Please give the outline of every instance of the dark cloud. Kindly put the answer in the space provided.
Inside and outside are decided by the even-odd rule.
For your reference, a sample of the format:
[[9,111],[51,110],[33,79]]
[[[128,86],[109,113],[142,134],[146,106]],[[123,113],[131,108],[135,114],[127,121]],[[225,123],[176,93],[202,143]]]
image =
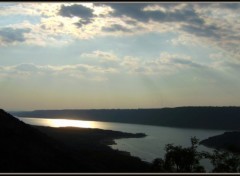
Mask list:
[[188,5],[184,8],[180,10],[177,10],[168,14],[168,18],[166,18],[167,21],[180,22],[187,22],[193,24],[201,25],[204,24],[204,20],[201,18],[199,16],[196,12],[191,4]]
[[134,18],[138,20],[147,20],[147,18],[143,12],[142,10],[148,5],[150,4],[148,3],[105,3],[104,5],[110,6],[114,11],[112,15],[115,16],[120,17],[126,15],[124,16],[128,16]]
[[81,27],[85,25],[89,24],[93,22],[93,18],[87,18],[83,19],[76,23],[74,23],[76,26]]
[[45,24],[42,24],[40,27],[40,28],[45,30],[46,29],[47,29]]
[[75,5],[67,6],[62,5],[60,10],[59,13],[61,16],[68,17],[75,17],[73,16],[84,18],[88,18],[93,17],[93,10],[84,6],[80,5],[74,4]]
[[110,6],[114,11],[111,15],[116,17],[120,17],[127,16],[135,19],[139,21],[148,21],[149,19],[146,14],[146,13],[143,12],[144,7],[145,7],[151,4],[148,3],[98,3],[95,5],[104,6]]
[[92,22],[95,15],[93,14],[93,10],[84,6],[80,5],[74,4],[75,5],[67,6],[62,5],[60,10],[59,13],[61,16],[68,17],[74,17],[74,16],[82,18],[83,19],[76,23],[75,24],[76,26],[81,27],[84,25],[86,25]]
[[224,9],[235,10],[239,10],[240,8],[240,3],[238,2],[227,2],[221,3],[215,2],[217,3],[213,2],[215,3],[209,2],[203,2],[205,3],[201,2],[203,3],[194,3],[194,5],[198,8],[207,8],[211,7],[209,8],[220,9]]
[[4,27],[6,28],[0,28],[0,37],[2,41],[3,42],[7,43],[20,42],[24,42],[26,40],[24,34],[24,33],[28,33],[32,30],[28,28],[26,28],[16,29],[8,27]]
[[[134,19],[130,21],[129,20],[125,23],[135,25],[137,21],[140,22],[147,22],[151,20],[159,22],[182,22],[189,23],[197,25],[204,25],[204,20],[200,18],[194,9],[192,4],[188,4],[184,7],[182,9],[171,11],[171,9],[181,4],[179,3],[96,3],[95,6],[109,6],[114,10],[109,14],[114,17],[122,17],[126,16]],[[62,5],[59,14],[66,17],[71,17],[75,16],[83,18],[78,22],[74,24],[79,27],[92,23],[95,16],[92,9],[76,4],[71,6],[66,6]],[[120,30],[118,31],[130,32],[129,30],[119,25],[115,25],[108,28],[103,28],[103,30],[110,32]],[[143,11],[146,6],[160,6],[164,7],[167,11]]]
[[204,37],[214,38],[218,38],[222,37],[218,34],[218,28],[216,26],[212,25],[202,25],[196,26],[189,24],[187,25],[183,25],[181,28],[182,30],[197,36]]
[[136,21],[132,20],[125,20],[124,22],[127,24],[132,25],[136,25],[138,23]]
[[127,32],[132,32],[132,30],[125,27],[121,25],[117,24],[114,24],[109,27],[103,27],[102,30],[108,32],[114,32],[118,31]]
[[160,11],[143,11],[144,7],[150,6],[159,5],[168,9],[170,9],[174,7],[180,3],[108,3],[100,4],[99,2],[99,5],[105,5],[110,6],[113,10],[112,15],[116,17],[120,17],[127,16],[132,18],[138,21],[145,22],[152,20],[162,22],[190,22],[196,24],[203,24],[204,22],[198,15],[191,4],[189,4],[184,8],[180,10],[171,11],[167,10],[166,12]]
[[201,25],[204,23],[204,20],[200,18],[192,7],[188,7],[180,10],[175,10],[174,12],[170,12],[152,11],[146,12],[147,15],[149,19],[151,19],[155,21],[164,22],[182,22],[194,24]]
[[220,3],[217,5],[221,8],[233,10],[239,10],[240,8],[240,3]]
[[171,63],[176,64],[184,65],[187,66],[197,68],[203,68],[204,66],[198,63],[194,62],[191,60],[189,60],[181,58],[171,58]]

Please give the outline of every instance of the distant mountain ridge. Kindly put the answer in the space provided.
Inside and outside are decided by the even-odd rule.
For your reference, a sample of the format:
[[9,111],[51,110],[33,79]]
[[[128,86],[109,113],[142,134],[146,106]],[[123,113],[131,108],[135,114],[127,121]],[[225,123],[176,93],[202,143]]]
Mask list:
[[171,108],[149,109],[103,109],[81,110],[40,110],[20,112],[13,112],[12,114],[17,116],[24,117],[58,118],[74,119],[95,121],[114,122],[137,124],[153,125],[162,126],[176,127],[189,128],[212,129],[235,130],[240,130],[240,107],[210,107],[181,107]]

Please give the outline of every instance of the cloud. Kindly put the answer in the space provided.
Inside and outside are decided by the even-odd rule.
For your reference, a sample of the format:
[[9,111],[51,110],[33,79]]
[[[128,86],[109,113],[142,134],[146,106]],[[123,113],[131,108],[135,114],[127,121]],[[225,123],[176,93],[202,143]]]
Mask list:
[[[195,9],[199,15],[200,16],[205,19],[205,24],[206,25],[201,28],[204,29],[210,34],[208,37],[209,40],[205,43],[209,45],[213,46],[225,52],[228,52],[228,55],[231,55],[232,58],[240,60],[240,53],[236,52],[239,51],[239,45],[236,43],[239,43],[240,39],[239,31],[240,27],[239,13],[236,9],[240,7],[238,3],[209,3],[204,6],[201,4],[195,4]],[[202,35],[197,35],[201,33],[199,33],[195,32],[195,35],[201,40]],[[209,26],[213,26],[214,27],[209,30]]]
[[154,72],[157,71],[165,70],[169,73],[174,73],[177,71],[185,69],[201,69],[206,67],[206,66],[197,62],[193,61],[193,60],[190,56],[178,54],[171,54],[166,52],[162,52],[164,53],[161,53],[159,58],[149,62],[147,61],[145,64],[153,68],[150,69]]
[[[60,8],[62,4],[63,3],[58,3],[56,2],[52,3],[48,3],[24,2],[15,3],[11,2],[12,3],[1,3],[0,6],[0,16],[22,15],[24,15],[30,17],[51,17],[56,16],[56,15]],[[64,4],[68,4],[70,3],[66,3]]]
[[[94,16],[95,8],[91,9],[80,5],[75,5],[69,6],[69,11],[67,16],[71,16],[75,13],[75,16],[81,17],[82,19],[74,24],[79,27],[93,25],[97,26],[105,20],[106,21],[100,30],[91,31],[91,36],[102,35],[115,35],[119,36],[126,35],[136,35],[140,33],[144,33],[156,31],[157,32],[173,32],[177,33],[181,36],[188,36],[184,43],[187,44],[203,45],[216,47],[228,52],[232,57],[240,59],[239,46],[240,35],[238,34],[240,21],[238,19],[239,15],[236,10],[239,8],[239,3],[126,3],[95,3],[93,7],[108,7],[112,9],[101,17]],[[79,7],[79,11],[75,12],[74,9]],[[98,19],[98,24],[93,22]],[[86,30],[81,32],[87,34]],[[73,11],[73,13],[69,12]]]
[[202,44],[200,40],[195,36],[191,34],[184,32],[183,34],[181,31],[177,37],[172,39],[169,41],[167,42],[169,42],[175,46],[181,45],[192,46],[200,46],[198,47],[202,46]]
[[113,68],[104,68],[99,66],[93,65],[81,64],[77,64],[75,65],[70,65],[54,66],[50,65],[44,66],[38,66],[41,68],[45,70],[46,68],[47,70],[49,69],[53,71],[60,72],[68,72],[75,71],[85,73],[113,73],[117,71]]
[[[164,8],[167,6],[171,6],[171,8],[173,8],[177,5],[176,3],[172,4],[158,3],[130,3],[126,4],[122,3],[104,3],[104,5],[110,6],[114,11],[110,14],[116,17],[122,17],[127,16],[132,18],[138,21],[144,22],[148,22],[152,20],[160,22],[189,22],[197,24],[202,24],[203,20],[199,17],[190,4],[186,7],[181,9],[177,9],[174,11],[169,11],[171,10]],[[155,6],[160,7],[167,10],[163,11],[162,11],[157,8],[154,8],[157,10],[151,10],[152,7],[157,7]]]
[[220,52],[218,53],[212,53],[209,55],[209,59],[210,58],[214,60],[217,60],[222,59],[227,56]]
[[109,77],[116,75],[122,74],[126,74],[129,76],[139,76],[143,75],[154,76],[166,76],[176,74],[187,71],[198,74],[203,75],[217,75],[220,73],[228,72],[229,73],[239,73],[240,63],[236,61],[235,62],[226,60],[227,61],[217,60],[212,60],[212,62],[207,64],[207,65],[194,60],[192,57],[186,55],[178,54],[173,54],[165,52],[162,52],[158,58],[150,58],[147,60],[136,57],[130,56],[125,56],[121,58],[116,58],[119,60],[112,59],[116,57],[113,53],[104,52],[100,51],[90,53],[89,57],[97,56],[99,57],[106,58],[116,60],[113,62],[117,64],[111,66],[100,63],[96,65],[86,64],[64,65],[38,65],[31,63],[24,63],[16,65],[6,66],[0,66],[0,79],[9,78],[20,79],[37,78],[35,79],[52,77],[55,79],[60,79],[64,78],[73,80],[78,79],[96,81],[107,81]]
[[240,4],[236,2],[234,3],[219,3],[216,5],[220,8],[234,10],[239,10],[240,8]]
[[140,59],[136,57],[129,56],[125,56],[122,61],[121,64],[122,65],[128,67],[135,67],[139,66],[140,62]]
[[[171,9],[168,9],[168,10],[164,12],[160,11],[145,11],[149,13],[148,14],[149,18],[155,20],[155,21],[164,22],[176,22],[181,23],[181,22],[194,24],[196,25],[200,25],[204,23],[204,20],[201,18],[199,16],[194,9],[191,4],[186,5],[188,6],[184,6],[184,8],[173,10],[175,11],[171,11]],[[174,8],[174,7],[175,6],[171,7]]]
[[119,60],[117,56],[111,52],[108,52],[97,50],[95,51],[94,51],[90,53],[82,53],[81,56],[82,57],[94,58],[101,59],[101,61],[114,61],[114,62]]
[[165,52],[160,54],[159,58],[155,59],[150,57],[147,61],[140,58],[131,56],[126,56],[119,58],[111,52],[105,52],[97,50],[91,53],[85,53],[80,57],[94,57],[98,59],[102,59],[107,61],[107,63],[117,63],[112,65],[105,65],[105,62],[96,65],[86,64],[64,65],[38,65],[31,63],[24,63],[16,65],[8,66],[4,66],[0,67],[0,77],[3,78],[15,78],[26,77],[24,78],[33,77],[62,77],[78,79],[102,80],[107,80],[110,75],[120,74],[141,75],[166,75],[173,74],[179,71],[189,69],[198,69],[200,70],[206,68],[206,66],[197,62],[193,61],[191,57],[184,55],[174,54],[170,54]]
[[107,80],[107,74],[117,73],[117,70],[114,68],[105,68],[100,66],[83,64],[69,65],[59,65],[61,66],[53,65],[38,65],[31,63],[23,63],[21,64],[9,66],[1,66],[0,69],[0,78],[15,78],[19,79],[23,78],[23,79],[35,77],[57,77],[61,78],[62,77],[83,79],[90,80],[103,81]]
[[28,28],[22,28],[16,29],[18,28],[14,29],[16,28],[4,27],[6,28],[0,28],[0,40],[2,45],[11,44],[13,43],[20,42],[20,43],[26,41],[26,39],[24,34],[29,33],[31,30]]
[[175,73],[181,70],[192,69],[203,69],[207,68],[207,66],[194,61],[193,60],[190,56],[177,54],[171,54],[166,52],[162,52],[164,53],[161,53],[159,58],[155,59],[152,59],[144,60],[134,57],[129,56],[125,56],[120,64],[120,65],[124,67],[127,72],[133,74],[156,75],[167,75]]
[[237,76],[236,73],[238,73],[239,75],[240,71],[240,63],[239,61],[229,60],[216,60],[215,63],[214,61],[212,65],[211,63],[211,68],[215,69],[216,70],[222,71],[230,73],[233,73],[233,76]]
[[147,16],[146,18],[145,13],[142,13],[143,8],[149,4],[147,3],[127,3],[129,4],[121,3],[99,3],[96,5],[103,5],[110,6],[113,10],[114,11],[110,12],[111,15],[116,17],[120,17],[127,16],[138,20],[145,21],[147,20]]
[[240,72],[240,62],[226,61],[224,64],[228,67],[235,70],[235,71]]
[[[180,44],[205,46],[208,47],[214,47],[229,53],[231,57],[240,60],[240,50],[239,46],[240,36],[239,31],[240,27],[239,8],[239,3],[175,3],[163,3],[159,2],[153,3],[100,3],[96,2],[91,4],[69,3],[14,3],[10,4],[4,3],[0,5],[0,16],[4,18],[14,14],[15,17],[8,18],[10,22],[18,15],[19,19],[14,22],[19,24],[3,25],[0,34],[2,43],[7,44],[25,43],[45,46],[48,45],[56,46],[68,44],[76,39],[89,39],[98,36],[103,36],[112,35],[120,37],[124,35],[136,35],[154,32],[172,32],[177,34],[177,38],[171,40],[175,45]],[[29,29],[32,31],[22,31],[19,29]],[[10,27],[12,30],[4,30]],[[37,17],[38,20],[35,19],[31,17]]]
[[211,38],[219,38],[222,36],[217,32],[218,30],[218,28],[216,26],[212,25],[207,26],[207,25],[196,26],[192,25],[183,25],[181,28],[181,30],[183,30],[191,34],[193,34],[197,36]]
[[35,72],[40,70],[40,67],[39,67],[35,65],[30,63],[31,64],[27,63],[22,63],[24,64],[17,65],[11,68],[19,71],[28,72]]
[[118,31],[125,32],[133,32],[133,30],[127,28],[121,25],[117,24],[114,24],[109,27],[103,27],[102,30],[106,32],[114,32]]
[[198,11],[196,11],[196,7],[192,4],[182,3],[127,3],[129,4],[121,3],[95,3],[99,6],[109,6],[114,10],[110,12],[108,17],[114,17],[114,19],[121,19],[125,23],[124,25],[116,22],[115,24],[111,23],[111,26],[107,25],[102,28],[103,32],[113,33],[118,31],[122,34],[127,34],[131,33],[134,34],[138,34],[140,30],[144,33],[153,31],[160,32],[185,32],[194,35],[199,36],[212,37],[213,34],[215,38],[219,36],[217,32],[218,28],[215,24],[206,24],[204,17],[199,15]]
[[[68,27],[69,23],[64,21],[63,22],[61,18],[52,17],[48,17],[50,18],[45,18],[41,19],[41,23],[37,24],[32,24],[27,21],[21,22],[23,23],[13,24],[6,28],[19,29],[27,29],[30,31],[24,33],[24,44],[30,45],[45,46],[52,46],[57,47],[61,46],[66,45],[72,42],[73,38],[73,37],[65,34],[70,33]],[[18,35],[17,31],[11,31],[16,35]],[[16,44],[14,43],[13,43],[11,44]]]
[[89,8],[82,5],[74,4],[75,5],[68,6],[62,5],[60,11],[59,9],[59,13],[61,16],[68,17],[76,17],[87,18],[95,16],[93,14],[93,10]]
[[86,7],[82,5],[74,4],[75,5],[68,6],[62,5],[60,11],[59,9],[59,14],[64,17],[79,17],[82,19],[79,22],[73,23],[79,27],[83,27],[81,26],[86,25],[92,23],[94,21],[93,18],[95,16],[93,12],[94,12],[94,10],[90,8]]
[[177,58],[173,58],[172,57],[171,62],[167,63],[169,64],[170,63],[177,66],[179,65],[180,66],[195,68],[202,68],[205,66],[203,65],[188,59],[182,58],[175,57]]
[[94,21],[93,18],[84,18],[86,19],[81,19],[79,22],[73,23],[80,28],[85,25],[92,23]]
[[[145,30],[144,32],[149,32],[153,31],[160,32],[167,32],[171,31],[177,33],[181,36],[186,35],[190,36],[189,41],[184,44],[193,43],[203,45],[203,44],[221,49],[228,52],[234,58],[240,59],[239,46],[240,37],[239,32],[240,25],[239,14],[237,10],[240,6],[239,3],[127,3],[129,4],[121,3],[97,3],[98,5],[111,7],[114,10],[108,14],[110,16],[124,20],[125,18],[129,18],[134,22],[133,26],[140,26],[140,22]],[[132,29],[132,34],[137,34],[138,31],[116,22],[113,26],[105,26],[102,30],[109,33],[122,32],[117,35],[128,34]],[[128,24],[127,19],[125,24]],[[175,44],[177,43],[175,39]]]

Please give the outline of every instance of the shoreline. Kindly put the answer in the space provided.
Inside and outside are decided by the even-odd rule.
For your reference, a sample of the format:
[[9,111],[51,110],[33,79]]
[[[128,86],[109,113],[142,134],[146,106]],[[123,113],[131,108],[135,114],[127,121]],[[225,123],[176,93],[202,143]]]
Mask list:
[[[84,109],[74,109],[52,110],[44,110],[24,111],[12,112],[13,115],[21,117],[60,118],[70,119],[77,120],[96,121],[105,122],[112,122],[145,125],[161,126],[183,128],[218,130],[239,130],[239,125],[240,121],[239,119],[240,107],[223,106],[225,107],[217,106],[181,106],[183,107],[167,108],[145,109]],[[229,118],[224,118],[227,116]]]
[[240,131],[227,131],[223,133],[222,134],[209,137],[208,138],[201,141],[200,142],[201,145],[214,149],[219,149],[224,150],[235,153],[240,153],[240,141],[239,143],[240,137]]
[[139,162],[144,163],[147,165],[151,164],[150,163],[141,159],[141,158],[136,156],[132,156],[130,152],[116,149],[114,149],[109,145],[116,145],[115,139],[130,138],[140,138],[148,136],[144,133],[133,133],[123,132],[111,130],[107,130],[95,128],[90,128],[68,127],[51,127],[31,125],[33,127],[57,141],[59,141],[68,147],[68,148],[73,149],[78,151],[85,150],[89,151],[94,150],[94,152],[113,153],[117,156],[115,157],[119,157],[123,156],[128,158],[129,159],[137,160]]
[[129,155],[125,152],[115,150],[100,141],[107,138],[108,140],[123,137],[139,137],[139,135],[108,130],[91,129],[64,127],[58,128],[38,126],[29,125],[21,121],[5,111],[0,109],[0,135],[3,145],[0,146],[2,152],[0,162],[0,173],[57,173],[61,172],[74,173],[130,173],[139,172],[146,173],[151,171],[150,163],[143,162],[140,158],[134,157]]

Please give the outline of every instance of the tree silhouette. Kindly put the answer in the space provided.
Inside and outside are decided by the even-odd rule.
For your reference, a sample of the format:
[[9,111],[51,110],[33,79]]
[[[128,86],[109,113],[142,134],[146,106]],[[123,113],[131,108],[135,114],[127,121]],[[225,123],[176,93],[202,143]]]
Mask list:
[[235,153],[227,152],[228,151],[223,151],[215,149],[212,154],[208,153],[205,154],[205,158],[208,158],[211,162],[213,164],[214,168],[212,171],[213,172],[222,172],[229,173],[240,172],[240,158],[239,154]]
[[184,148],[181,146],[175,146],[172,144],[168,144],[164,147],[166,152],[164,160],[158,158],[154,160],[152,164],[152,168],[156,171],[158,170],[162,172],[205,172],[205,171],[204,167],[199,164],[199,160],[203,157],[202,153],[197,151],[197,146],[199,141],[196,137],[192,137],[191,140],[191,146],[189,147]]
[[172,144],[167,144],[165,147],[165,151],[166,151],[164,159],[158,158],[154,159],[152,163],[152,171],[155,172],[186,172],[184,173],[191,172],[205,172],[205,171],[204,167],[200,165],[200,160],[204,158],[209,159],[212,164],[214,168],[213,168],[212,172],[223,173],[233,173],[240,172],[240,157],[239,153],[234,153],[217,149],[214,150],[213,153],[205,152],[201,152],[197,151],[197,148],[199,144],[199,140],[195,137],[191,137],[191,146],[189,147],[175,146]]
[[153,160],[152,165],[152,171],[155,172],[166,172],[164,164],[164,160],[160,158],[157,158]]

